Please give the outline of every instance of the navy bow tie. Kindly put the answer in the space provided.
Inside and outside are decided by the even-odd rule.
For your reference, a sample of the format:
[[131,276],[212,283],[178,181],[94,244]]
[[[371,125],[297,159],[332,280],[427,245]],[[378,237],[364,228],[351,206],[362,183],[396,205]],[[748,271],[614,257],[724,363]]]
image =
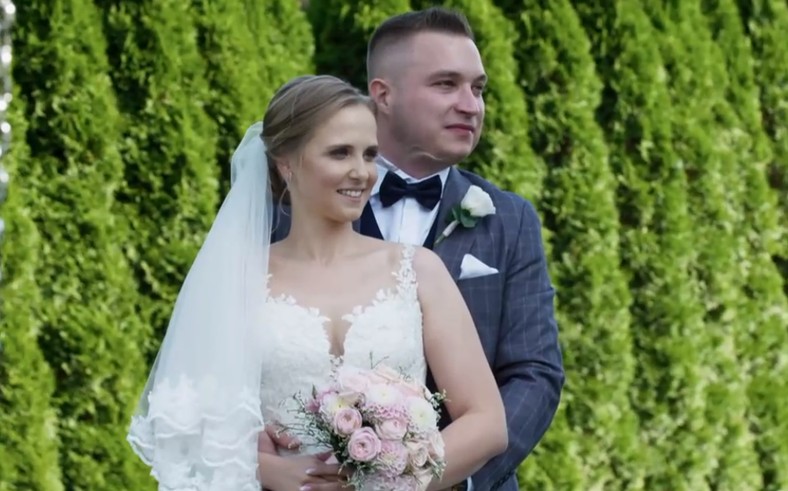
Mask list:
[[413,183],[407,183],[404,179],[392,172],[387,172],[383,180],[379,191],[381,203],[385,207],[389,207],[404,197],[414,197],[420,205],[431,210],[439,203],[442,193],[442,182],[439,176],[434,176],[424,181]]

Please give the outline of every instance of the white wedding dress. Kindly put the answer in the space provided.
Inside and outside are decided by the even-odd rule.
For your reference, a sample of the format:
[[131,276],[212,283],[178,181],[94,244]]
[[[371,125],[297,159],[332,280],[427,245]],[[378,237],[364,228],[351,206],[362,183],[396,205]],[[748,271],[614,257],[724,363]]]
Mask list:
[[[356,307],[342,317],[349,325],[341,358],[332,354],[325,326],[330,320],[315,308],[299,304],[296,298],[287,294],[271,296],[267,283],[262,332],[263,358],[261,396],[262,413],[267,424],[275,421],[286,427],[297,422],[295,411],[298,405],[293,396],[298,392],[308,398],[314,386],[319,387],[328,382],[331,370],[338,364],[347,364],[369,369],[373,363],[381,362],[424,383],[427,367],[424,353],[422,331],[422,314],[417,294],[417,282],[412,263],[414,247],[407,245],[403,248],[399,269],[393,272],[392,285],[383,286],[370,296],[370,302]],[[304,454],[327,450],[318,446],[305,435],[297,435],[303,444],[296,452]]]

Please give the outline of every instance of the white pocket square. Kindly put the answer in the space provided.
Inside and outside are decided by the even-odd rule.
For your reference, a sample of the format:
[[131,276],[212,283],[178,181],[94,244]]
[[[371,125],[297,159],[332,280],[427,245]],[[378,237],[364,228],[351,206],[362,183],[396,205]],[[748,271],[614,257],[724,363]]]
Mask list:
[[461,265],[461,270],[459,279],[469,279],[498,273],[498,270],[487,265],[469,253],[464,255]]

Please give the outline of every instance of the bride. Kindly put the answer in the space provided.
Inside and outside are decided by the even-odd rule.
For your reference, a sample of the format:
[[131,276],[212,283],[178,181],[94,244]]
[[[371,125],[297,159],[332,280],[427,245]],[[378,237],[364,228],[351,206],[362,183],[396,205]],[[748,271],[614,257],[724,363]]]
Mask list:
[[[508,445],[503,404],[464,300],[441,260],[429,250],[368,238],[355,232],[351,224],[359,218],[376,180],[376,128],[373,103],[349,84],[330,76],[302,76],[288,82],[273,96],[263,120],[250,128],[232,158],[232,186],[178,296],[170,323],[127,437],[135,452],[149,465],[162,491],[324,490],[345,489],[338,466],[325,463],[325,450],[303,437],[298,452],[258,453],[258,437],[265,438],[265,423],[291,424],[293,395],[326,382],[332,367],[345,364],[368,368],[371,362],[382,361],[424,381],[428,365],[439,388],[447,393],[445,405],[453,422],[442,431],[447,465],[442,480],[430,484],[429,489],[445,489],[466,479]],[[288,238],[271,245],[273,201],[289,202],[293,221]]]

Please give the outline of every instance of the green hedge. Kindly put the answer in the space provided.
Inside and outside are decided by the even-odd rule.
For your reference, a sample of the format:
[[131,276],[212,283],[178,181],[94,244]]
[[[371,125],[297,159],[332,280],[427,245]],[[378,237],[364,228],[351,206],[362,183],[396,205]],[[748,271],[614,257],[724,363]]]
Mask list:
[[703,321],[704,309],[698,294],[698,285],[691,273],[697,252],[697,238],[690,215],[685,170],[672,145],[675,136],[672,124],[674,107],[670,99],[656,32],[639,4],[628,0],[609,2],[589,0],[575,3],[592,44],[597,67],[605,83],[597,117],[602,122],[611,150],[611,167],[619,178],[618,201],[622,227],[622,261],[630,279],[629,286],[634,299],[631,309],[637,363],[632,398],[640,420],[642,445],[648,454],[643,489],[707,490],[708,455],[711,449],[705,447],[710,429],[705,422],[708,353],[710,348],[707,328]]
[[14,74],[26,106],[29,180],[18,184],[35,197],[35,204],[28,210],[41,238],[35,274],[42,298],[33,314],[41,326],[40,345],[55,375],[54,409],[59,413],[57,433],[61,443],[59,457],[64,487],[70,490],[137,489],[147,473],[124,440],[131,409],[137,400],[139,387],[146,374],[140,346],[151,334],[136,314],[137,292],[119,244],[128,237],[113,198],[123,172],[123,163],[118,152],[121,120],[108,75],[109,69],[99,13],[90,1],[68,0],[52,10],[50,1],[30,1],[19,5],[20,31],[23,42],[18,44],[18,58],[26,61],[15,66]]
[[13,143],[3,163],[12,178],[7,202],[0,208],[6,227],[6,242],[2,251],[2,282],[0,286],[0,400],[0,491],[12,491],[23,489],[46,491],[63,491],[58,460],[57,416],[52,403],[55,382],[52,372],[38,345],[41,327],[37,311],[43,307],[41,291],[37,282],[37,272],[40,262],[39,250],[42,240],[31,215],[36,196],[28,188],[36,183],[36,176],[31,174],[31,159],[24,137],[27,129],[23,116],[22,103],[17,92],[9,114],[13,132]]
[[[788,371],[783,355],[788,341],[788,52],[788,5],[782,0],[708,0],[664,3],[653,0],[446,0],[443,4],[463,10],[472,22],[489,77],[486,129],[477,151],[463,165],[532,200],[542,216],[567,372],[567,386],[553,426],[519,472],[522,490],[788,490]],[[295,1],[166,0],[127,2],[116,0],[19,1],[14,40],[14,82],[19,94],[12,104],[13,152],[3,162],[14,176],[10,201],[0,209],[7,222],[0,309],[0,491],[155,490],[155,483],[124,441],[125,431],[184,276],[226,190],[230,155],[247,126],[260,119],[273,90],[290,77],[314,71],[338,75],[366,87],[365,41],[378,22],[389,15],[433,3],[422,0],[310,0],[305,10]]]
[[315,41],[315,68],[318,73],[328,73],[344,79],[361,88],[367,88],[366,59],[366,41],[379,23],[389,16],[408,11],[411,7],[409,0],[309,0],[307,10]]
[[205,108],[217,128],[217,163],[221,178],[220,192],[223,197],[229,187],[229,162],[233,151],[249,126],[262,118],[267,103],[276,88],[292,77],[310,72],[313,49],[309,25],[303,12],[292,1],[282,0],[264,2],[217,2],[209,0],[192,0],[192,10],[197,28],[198,49],[205,61],[205,76],[209,84],[209,95]]
[[[721,122],[718,136],[739,153],[733,167],[738,177],[728,181],[740,182],[743,187],[740,204],[742,215],[736,234],[740,237],[747,260],[742,262],[734,255],[733,259],[741,266],[736,272],[744,281],[740,296],[747,310],[740,313],[735,334],[740,361],[735,368],[748,367],[745,375],[749,380],[748,416],[749,424],[756,436],[756,449],[759,455],[761,472],[748,473],[758,477],[750,489],[782,489],[788,486],[788,429],[785,403],[788,398],[775,399],[769,395],[776,392],[788,395],[788,373],[778,354],[788,341],[788,304],[780,289],[781,277],[776,265],[772,260],[773,255],[785,257],[788,236],[784,221],[779,218],[778,190],[770,188],[768,166],[773,158],[765,130],[761,123],[761,111],[752,60],[752,52],[733,0],[707,0],[703,5],[708,25],[715,41],[715,66],[722,70],[716,77],[725,93],[728,105],[720,107],[728,111],[718,111],[717,120]],[[742,459],[731,452],[723,454],[722,468],[734,468],[742,464]],[[741,489],[744,473],[739,471],[737,476],[729,476],[729,489]]]
[[700,447],[705,449],[694,466],[706,474],[711,489],[759,489],[761,484],[746,412],[747,373],[740,368],[743,361],[732,348],[739,333],[746,329],[747,322],[742,314],[746,309],[746,296],[742,291],[742,275],[733,266],[741,257],[739,251],[746,248],[745,235],[741,233],[743,224],[742,185],[738,176],[738,161],[750,161],[748,149],[734,141],[739,125],[729,110],[725,89],[725,66],[713,44],[711,35],[698,3],[683,3],[666,7],[659,2],[651,1],[646,4],[653,23],[660,33],[658,39],[666,66],[669,90],[673,104],[672,121],[675,151],[688,177],[689,202],[697,238],[697,259],[692,268],[701,285],[701,297],[706,313],[706,369],[716,376],[708,378],[706,413],[706,423],[702,432],[697,432]]
[[216,164],[218,128],[205,110],[211,100],[205,75],[206,67],[198,49],[197,32],[188,3],[177,0],[151,0],[135,2],[96,0],[103,13],[103,27],[107,39],[112,81],[123,119],[120,147],[125,169],[118,195],[118,214],[128,220],[130,235],[125,247],[141,296],[139,317],[156,332],[148,349],[150,359],[165,329],[181,282],[213,218],[218,202],[217,186],[219,171]]
[[[602,84],[594,70],[589,41],[570,2],[566,0],[515,0],[500,3],[516,23],[518,30],[517,60],[531,124],[530,135],[533,152],[544,159],[547,172],[539,205],[546,227],[552,231],[550,266],[552,278],[557,290],[557,309],[568,379],[560,413],[536,455],[521,468],[520,477],[525,489],[642,489],[643,457],[637,437],[638,423],[628,397],[634,373],[629,307],[632,301],[625,278],[619,266],[619,220],[615,197],[616,179],[609,164],[609,151],[601,128],[594,119],[594,108],[599,105]],[[600,436],[596,438],[583,438],[588,431]]]
[[[771,186],[776,190],[780,200],[781,214],[781,222],[784,229],[788,229],[788,103],[788,62],[788,45],[785,40],[788,29],[788,3],[781,0],[737,0],[743,25],[749,37],[753,53],[754,77],[759,87],[761,118],[763,127],[773,144],[773,158],[769,163],[768,173]],[[784,250],[777,260],[781,266],[785,292],[788,293],[788,252]],[[787,248],[785,239],[782,244]]]

